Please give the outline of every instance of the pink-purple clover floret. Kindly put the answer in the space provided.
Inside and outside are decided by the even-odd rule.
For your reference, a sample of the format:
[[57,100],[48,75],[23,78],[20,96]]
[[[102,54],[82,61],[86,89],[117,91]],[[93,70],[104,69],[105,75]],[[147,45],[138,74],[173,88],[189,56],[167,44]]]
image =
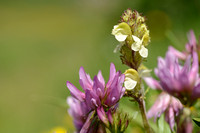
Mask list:
[[169,124],[171,129],[173,130],[175,123],[175,115],[176,117],[179,113],[181,109],[182,111],[183,107],[183,106],[178,99],[172,96],[171,96],[165,92],[162,92],[158,97],[154,104],[150,109],[147,114],[148,119],[149,118],[154,117],[155,119],[155,120],[159,117],[160,117],[162,113],[165,113],[165,119]]

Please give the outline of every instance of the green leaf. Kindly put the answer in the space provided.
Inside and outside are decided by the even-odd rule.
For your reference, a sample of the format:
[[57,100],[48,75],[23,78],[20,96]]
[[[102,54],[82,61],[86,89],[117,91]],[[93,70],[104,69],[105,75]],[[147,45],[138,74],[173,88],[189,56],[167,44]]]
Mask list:
[[171,130],[168,123],[166,122],[164,118],[164,114],[162,115],[161,116],[158,120],[158,132],[161,133],[171,133]]
[[193,120],[200,128],[200,118],[193,118]]

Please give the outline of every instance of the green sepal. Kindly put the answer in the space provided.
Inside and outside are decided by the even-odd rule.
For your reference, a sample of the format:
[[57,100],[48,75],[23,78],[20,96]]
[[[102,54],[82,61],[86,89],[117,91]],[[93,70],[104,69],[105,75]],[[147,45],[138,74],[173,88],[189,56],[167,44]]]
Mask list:
[[200,127],[200,118],[193,118],[193,120],[196,124],[196,125]]

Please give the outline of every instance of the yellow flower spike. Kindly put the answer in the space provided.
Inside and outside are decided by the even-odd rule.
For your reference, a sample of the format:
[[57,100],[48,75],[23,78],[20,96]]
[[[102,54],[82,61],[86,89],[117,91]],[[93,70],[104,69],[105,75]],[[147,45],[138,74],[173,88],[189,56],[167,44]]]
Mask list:
[[123,64],[124,64],[136,70],[138,69],[144,59],[148,57],[148,51],[147,47],[150,42],[149,30],[148,29],[146,24],[145,23],[145,17],[144,17],[135,10],[128,9],[126,10],[125,10],[121,17],[120,23],[117,25],[115,25],[112,31],[112,36],[113,34],[119,43],[114,50],[114,54],[115,53],[118,51],[121,53],[120,58]]
[[57,127],[53,129],[48,133],[67,133],[67,129],[66,131],[65,129],[61,127]]
[[130,69],[126,70],[124,74],[125,74],[125,80],[124,85],[127,91],[128,90],[133,90],[136,86],[137,84],[140,80],[138,73],[135,69]]

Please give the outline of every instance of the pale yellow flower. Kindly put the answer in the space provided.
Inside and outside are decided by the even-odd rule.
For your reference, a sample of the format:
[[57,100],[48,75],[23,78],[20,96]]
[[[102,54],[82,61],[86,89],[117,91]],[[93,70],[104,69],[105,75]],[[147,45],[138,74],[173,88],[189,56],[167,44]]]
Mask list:
[[138,72],[134,69],[130,69],[126,70],[124,74],[125,74],[125,77],[124,86],[126,89],[127,90],[133,90],[137,85],[141,78],[149,77],[150,75],[151,70],[144,68],[146,67],[141,66],[138,71]]
[[143,41],[143,38],[141,39],[136,36],[132,35],[132,37],[134,41],[135,42],[131,45],[131,49],[134,51],[139,51],[140,55],[144,58],[146,58],[148,55],[148,49],[143,46],[145,45],[142,45]]
[[133,90],[136,86],[139,80],[139,76],[137,71],[134,69],[128,69],[127,71],[126,69],[125,75],[125,79],[124,86],[126,89],[127,90]]
[[[132,32],[130,27],[127,23],[123,22],[119,24],[114,26],[113,31],[112,29],[112,34],[115,36],[116,40],[117,40],[121,43],[115,48],[114,52],[118,51],[121,47],[121,46],[125,44],[126,43],[124,43],[128,36],[132,37],[133,41],[134,41],[131,46],[131,49],[134,51],[139,51],[139,54],[144,58],[146,58],[148,55],[148,49],[143,45],[143,41],[146,36],[144,35],[141,40],[138,36],[132,35]],[[129,37],[129,42],[131,42],[130,39]]]
[[129,25],[127,23],[123,22],[119,24],[114,26],[114,27],[112,31],[112,33],[119,42],[121,42],[125,41],[128,35],[131,35],[131,29]]

